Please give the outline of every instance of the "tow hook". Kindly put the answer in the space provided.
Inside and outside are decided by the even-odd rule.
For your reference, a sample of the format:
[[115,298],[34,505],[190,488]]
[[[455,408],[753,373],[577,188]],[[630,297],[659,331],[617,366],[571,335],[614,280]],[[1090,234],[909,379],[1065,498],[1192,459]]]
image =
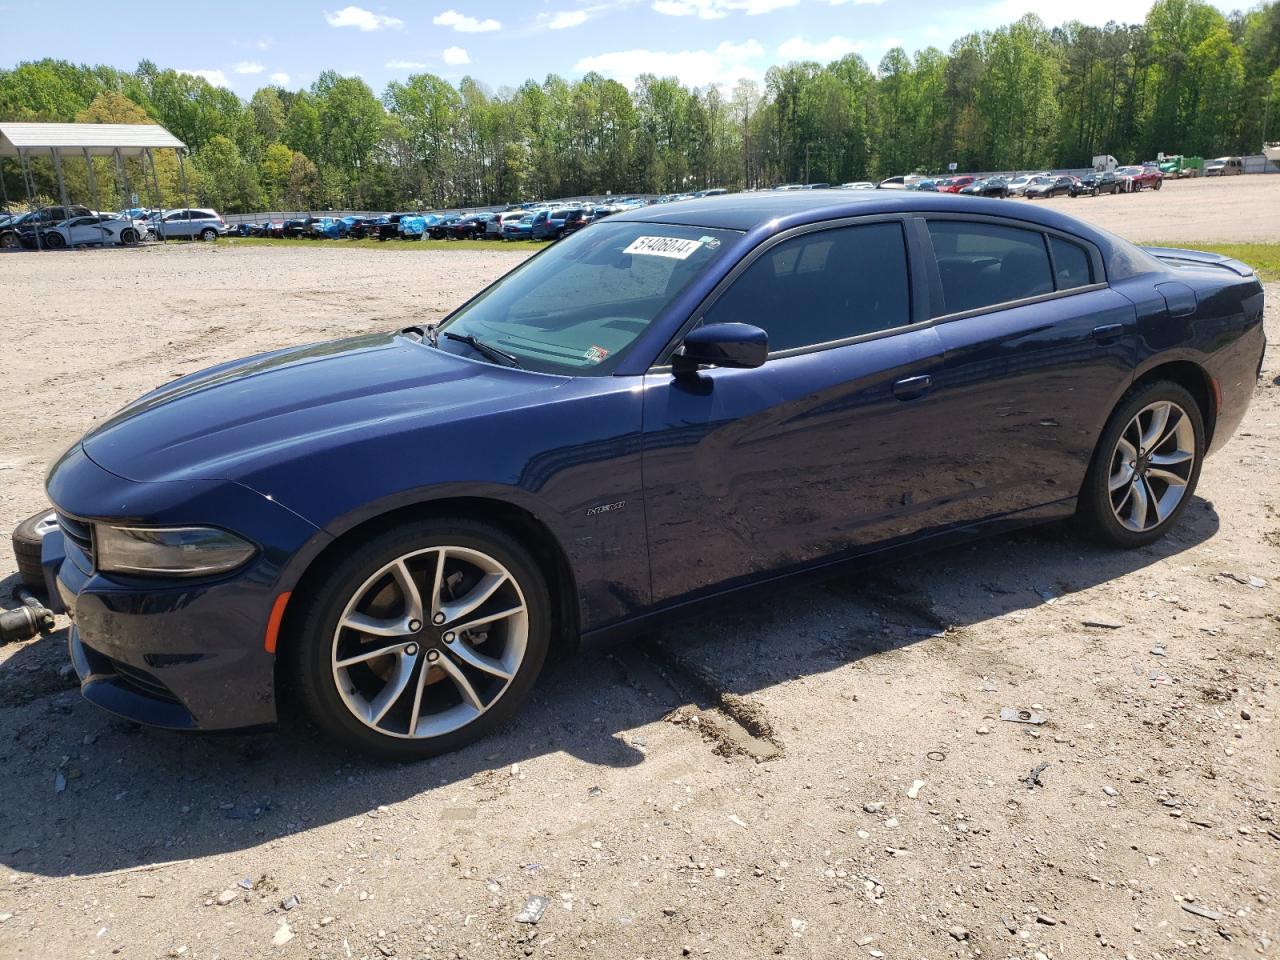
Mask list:
[[55,623],[53,613],[37,598],[25,588],[20,587],[14,591],[14,598],[19,601],[20,606],[13,610],[0,612],[0,645],[26,640],[38,634],[47,635],[53,631]]

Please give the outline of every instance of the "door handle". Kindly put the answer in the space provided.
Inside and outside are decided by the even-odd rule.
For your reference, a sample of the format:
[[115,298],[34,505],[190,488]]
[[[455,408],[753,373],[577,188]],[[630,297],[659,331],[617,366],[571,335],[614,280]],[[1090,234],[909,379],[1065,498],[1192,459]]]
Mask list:
[[893,385],[893,395],[901,400],[910,400],[921,396],[928,392],[931,387],[931,375],[921,375],[896,381]]
[[1093,338],[1098,342],[1102,344],[1112,343],[1121,337],[1124,331],[1124,324],[1117,323],[1115,324],[1107,324],[1098,326],[1093,329]]

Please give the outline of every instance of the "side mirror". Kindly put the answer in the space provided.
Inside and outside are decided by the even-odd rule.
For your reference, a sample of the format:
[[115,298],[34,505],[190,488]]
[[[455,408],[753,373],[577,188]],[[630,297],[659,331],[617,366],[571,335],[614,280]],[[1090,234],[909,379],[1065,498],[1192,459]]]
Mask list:
[[673,370],[676,374],[688,374],[696,371],[700,365],[712,365],[729,368],[757,368],[765,362],[768,352],[768,335],[763,329],[744,323],[715,323],[694,328],[685,337],[681,350],[671,357]]

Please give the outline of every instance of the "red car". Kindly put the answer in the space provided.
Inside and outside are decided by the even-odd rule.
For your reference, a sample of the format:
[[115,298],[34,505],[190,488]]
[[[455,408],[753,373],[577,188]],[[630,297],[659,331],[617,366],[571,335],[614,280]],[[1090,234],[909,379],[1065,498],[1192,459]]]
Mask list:
[[1147,188],[1157,190],[1161,188],[1163,177],[1157,166],[1151,165],[1132,165],[1116,168],[1115,175],[1126,183],[1126,192],[1135,192]]
[[938,192],[959,193],[961,189],[975,182],[975,177],[971,176],[957,176],[949,179],[944,183],[939,184],[937,188]]

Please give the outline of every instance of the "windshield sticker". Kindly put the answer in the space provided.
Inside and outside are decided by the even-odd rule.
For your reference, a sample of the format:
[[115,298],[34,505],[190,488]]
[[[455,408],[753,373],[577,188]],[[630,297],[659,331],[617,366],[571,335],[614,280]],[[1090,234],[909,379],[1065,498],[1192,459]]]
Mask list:
[[705,245],[708,249],[715,250],[720,246],[720,240],[714,237],[708,236],[704,236],[699,239],[699,242]]
[[636,254],[669,258],[681,260],[686,259],[702,245],[700,240],[669,237],[641,236],[632,242],[622,253]]
[[598,363],[604,360],[608,355],[609,351],[597,345],[592,345],[585,353],[585,358],[594,363]]

